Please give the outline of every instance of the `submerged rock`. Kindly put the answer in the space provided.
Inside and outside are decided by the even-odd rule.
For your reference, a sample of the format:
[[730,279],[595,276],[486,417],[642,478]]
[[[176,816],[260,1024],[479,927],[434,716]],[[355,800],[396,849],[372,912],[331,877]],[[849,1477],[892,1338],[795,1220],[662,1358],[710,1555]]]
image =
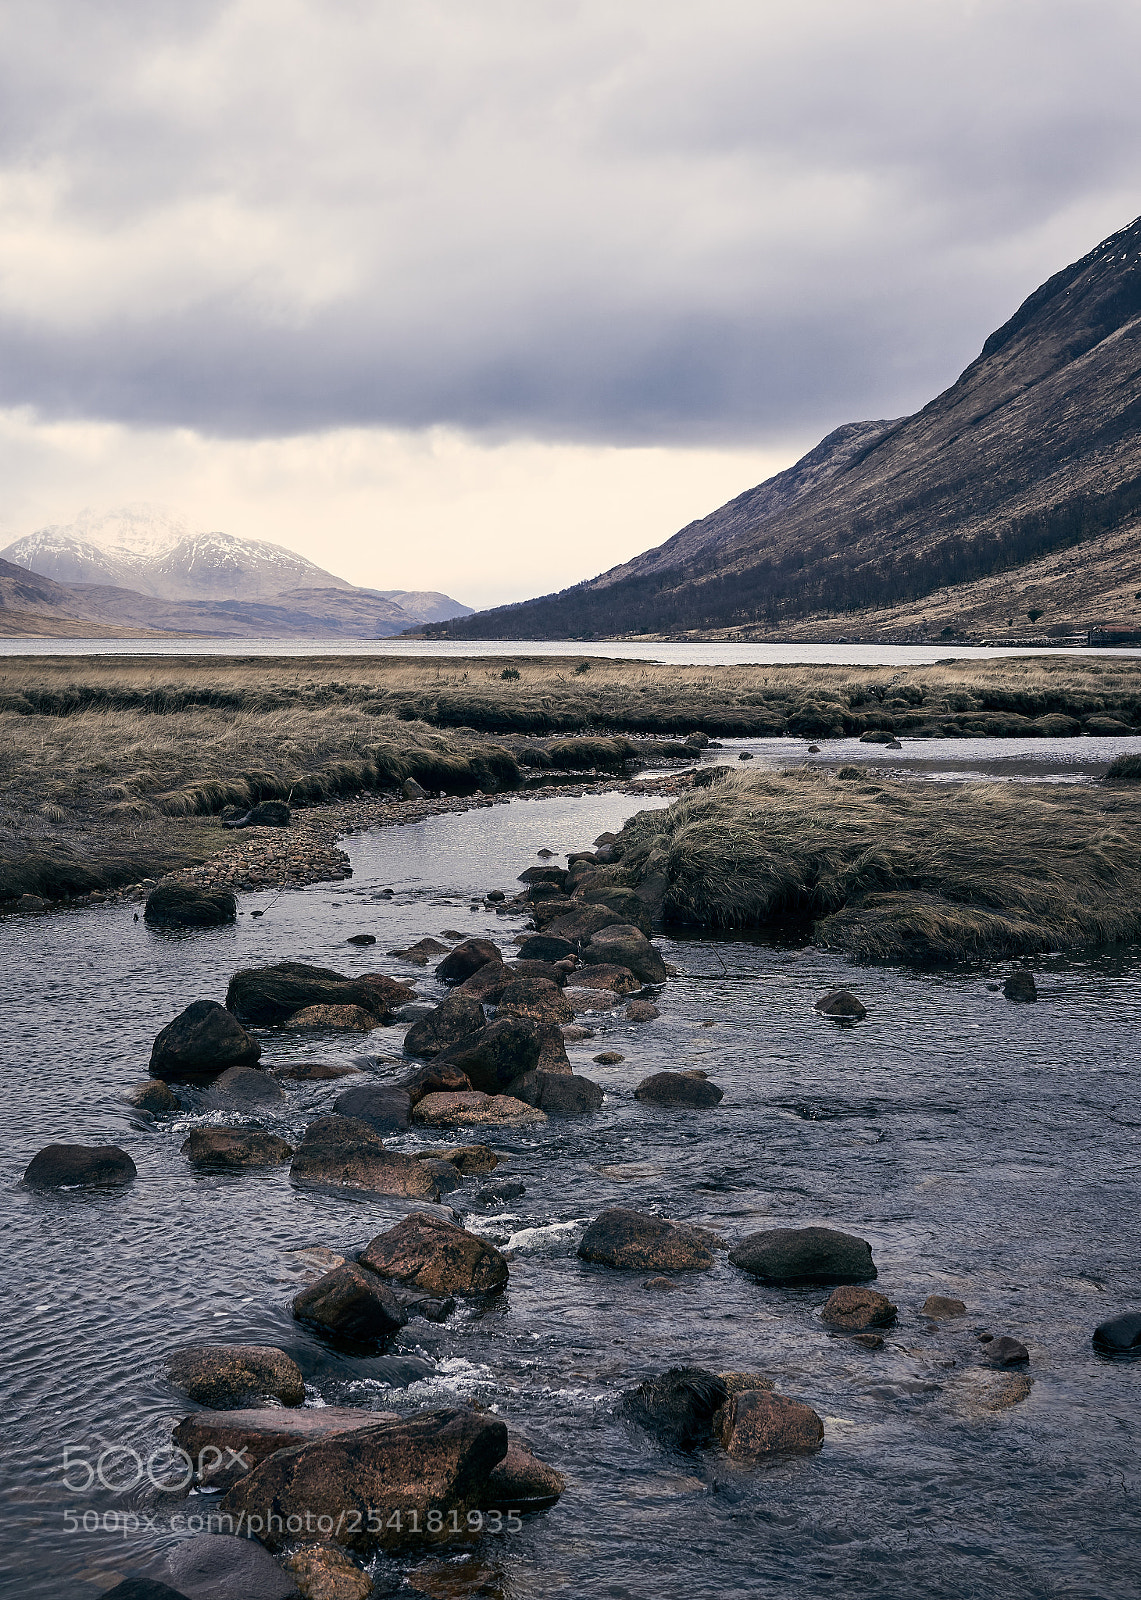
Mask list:
[[355,1086],[344,1091],[334,1103],[334,1113],[359,1120],[379,1133],[398,1133],[406,1131],[410,1127],[412,1102],[410,1093],[398,1087],[369,1083]]
[[1101,1354],[1119,1358],[1141,1358],[1141,1312],[1132,1312],[1104,1321],[1095,1330],[1092,1338],[1093,1348]]
[[748,1388],[731,1395],[718,1418],[719,1437],[728,1454],[736,1458],[753,1460],[780,1453],[812,1454],[821,1448],[824,1437],[824,1424],[815,1411],[803,1403],[777,1394],[766,1388]]
[[234,1169],[243,1169],[279,1165],[291,1158],[292,1148],[285,1140],[261,1128],[201,1126],[193,1129],[180,1148],[192,1166]]
[[220,1073],[230,1066],[256,1064],[261,1055],[261,1047],[228,1009],[211,1000],[201,1000],[192,1003],[160,1031],[153,1043],[149,1069],[152,1076],[169,1080]]
[[709,1108],[718,1105],[723,1097],[723,1091],[705,1077],[705,1073],[662,1071],[641,1081],[635,1091],[635,1099],[656,1104],[694,1108]]
[[951,1318],[965,1315],[967,1308],[964,1302],[955,1298],[938,1295],[927,1296],[922,1308],[924,1314],[937,1320]]
[[303,1600],[368,1600],[374,1592],[373,1580],[370,1574],[359,1566],[347,1553],[335,1546],[304,1545],[284,1557],[282,1565],[295,1578]]
[[361,1265],[383,1277],[396,1279],[435,1294],[481,1295],[500,1291],[508,1281],[508,1263],[501,1253],[487,1241],[437,1217],[414,1212],[392,1228],[374,1237],[358,1257]]
[[271,1397],[286,1407],[300,1406],[304,1399],[304,1379],[296,1363],[280,1348],[264,1345],[206,1345],[183,1347],[172,1352],[165,1362],[166,1374],[172,1385],[200,1404],[220,1411],[247,1407],[258,1397]]
[[289,1600],[297,1594],[292,1576],[282,1570],[267,1551],[251,1539],[227,1534],[211,1533],[190,1537],[174,1545],[157,1574],[187,1600]]
[[986,1342],[983,1349],[983,1361],[990,1367],[1001,1368],[1023,1364],[1029,1361],[1029,1352],[1022,1342],[1010,1336],[1003,1336]]
[[294,1317],[321,1332],[359,1344],[380,1347],[408,1321],[407,1314],[399,1298],[376,1275],[353,1263],[347,1262],[325,1274],[294,1297],[291,1307]]
[[434,1201],[440,1199],[438,1186],[422,1163],[409,1156],[385,1150],[381,1137],[366,1124],[342,1115],[315,1118],[307,1127],[302,1140],[294,1153],[290,1171],[291,1181],[299,1186],[341,1188]]
[[430,1126],[445,1127],[516,1125],[547,1120],[542,1111],[506,1095],[488,1095],[475,1091],[454,1093],[429,1094],[415,1106],[412,1121]]
[[41,1189],[112,1187],[122,1187],[132,1182],[137,1175],[135,1164],[127,1152],[114,1145],[89,1147],[75,1144],[52,1144],[37,1152],[25,1170],[22,1181],[30,1187]]
[[877,1277],[870,1244],[863,1239],[835,1230],[817,1227],[798,1229],[772,1229],[754,1233],[741,1240],[729,1253],[729,1262],[764,1282],[779,1284],[837,1284],[866,1282]]
[[726,1402],[728,1393],[725,1383],[716,1373],[697,1367],[674,1367],[661,1375],[647,1380],[621,1396],[622,1409],[635,1421],[668,1445],[684,1450],[692,1450],[712,1438],[714,1416]]
[[713,1266],[713,1257],[702,1235],[693,1227],[623,1207],[611,1207],[602,1212],[587,1228],[577,1252],[579,1258],[616,1268],[638,1270],[705,1270]]
[[815,1002],[814,1009],[822,1015],[847,1019],[862,1020],[868,1015],[866,1009],[856,996],[846,989],[832,989]]
[[863,1331],[871,1328],[891,1326],[895,1321],[899,1309],[883,1294],[865,1287],[853,1286],[841,1286],[834,1290],[820,1313],[821,1320],[831,1327],[854,1331]]
[[227,925],[237,919],[237,903],[234,894],[228,890],[203,888],[195,885],[174,882],[157,885],[148,895],[144,911],[144,920],[154,927],[198,927]]
[[658,1019],[661,1013],[658,1007],[650,1001],[639,999],[630,1000],[625,1012],[626,1019],[633,1022],[646,1022]]
[[562,1475],[539,1459],[523,1440],[509,1437],[507,1454],[489,1475],[481,1503],[483,1509],[526,1512],[536,1511],[555,1504],[566,1487],[566,1480]]
[[1003,986],[1003,993],[1008,1000],[1019,1002],[1035,1002],[1039,998],[1033,973],[1026,969],[1016,969],[1006,979]]
[[459,1041],[482,1029],[486,1025],[482,1005],[478,999],[457,992],[446,997],[430,1014],[414,1024],[405,1037],[403,1047],[405,1054],[432,1058]]
[[181,1110],[181,1102],[164,1080],[150,1079],[133,1086],[125,1098],[137,1109],[152,1115],[177,1112]]
[[454,946],[437,967],[435,975],[440,981],[449,985],[460,985],[482,966],[491,961],[502,963],[501,950],[491,941],[480,938],[469,938]]

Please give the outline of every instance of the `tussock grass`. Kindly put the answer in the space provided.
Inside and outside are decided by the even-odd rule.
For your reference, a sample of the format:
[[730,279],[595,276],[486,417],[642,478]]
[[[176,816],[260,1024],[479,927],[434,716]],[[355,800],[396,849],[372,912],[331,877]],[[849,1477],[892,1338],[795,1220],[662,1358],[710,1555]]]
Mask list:
[[664,811],[640,813],[621,834],[623,870],[631,883],[664,871],[668,884],[662,909],[667,920],[712,927],[762,926],[789,915],[811,918],[819,941],[863,961],[934,963],[992,958],[1133,939],[1141,932],[1141,796],[1047,786],[1002,784],[914,785],[861,782],[804,769],[780,774],[733,775],[712,788],[691,791]]
[[1132,782],[1141,781],[1141,754],[1124,754],[1114,759],[1106,770],[1104,782]]

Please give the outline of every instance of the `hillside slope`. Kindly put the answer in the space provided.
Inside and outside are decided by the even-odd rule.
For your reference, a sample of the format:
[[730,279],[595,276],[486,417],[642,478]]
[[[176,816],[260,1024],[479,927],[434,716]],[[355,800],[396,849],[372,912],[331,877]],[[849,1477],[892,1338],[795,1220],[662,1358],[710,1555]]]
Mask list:
[[[988,582],[1126,527],[1141,510],[1141,218],[1044,283],[991,338],[956,382],[915,415],[891,424],[865,423],[838,430],[794,467],[689,527],[658,549],[562,593],[430,628],[431,634],[458,637],[575,637],[627,632],[747,630],[751,634],[834,633],[855,624],[844,619],[911,615],[921,628],[924,599],[940,591]],[[1131,544],[1106,574],[1116,592],[1141,579],[1141,569]],[[1102,595],[1087,589],[1081,604],[1104,610]]]

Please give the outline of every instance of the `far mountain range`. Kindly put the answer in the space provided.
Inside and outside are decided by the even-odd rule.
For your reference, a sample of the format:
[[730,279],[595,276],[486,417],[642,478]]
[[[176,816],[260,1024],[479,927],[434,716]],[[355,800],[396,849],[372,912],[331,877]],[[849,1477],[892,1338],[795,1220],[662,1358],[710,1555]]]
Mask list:
[[168,632],[237,637],[391,637],[416,627],[470,614],[471,609],[439,592],[359,588],[280,545],[219,532],[196,532],[181,517],[149,505],[134,505],[104,514],[85,513],[73,524],[47,526],[0,549],[0,635],[113,636],[131,632]]

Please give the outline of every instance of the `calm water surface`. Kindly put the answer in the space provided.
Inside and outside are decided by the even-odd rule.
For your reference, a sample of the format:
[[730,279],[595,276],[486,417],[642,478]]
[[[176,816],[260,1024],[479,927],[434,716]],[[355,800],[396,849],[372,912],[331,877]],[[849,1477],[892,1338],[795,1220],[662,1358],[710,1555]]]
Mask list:
[[[462,1311],[444,1327],[411,1322],[387,1357],[361,1361],[333,1357],[290,1320],[304,1246],[357,1247],[399,1215],[398,1204],[293,1191],[284,1172],[194,1177],[178,1148],[201,1112],[154,1125],[121,1098],[144,1075],[153,1034],[190,1000],[222,997],[234,968],[286,958],[412,977],[431,996],[435,980],[383,952],[448,927],[508,940],[523,922],[471,908],[470,894],[512,884],[540,847],[579,848],[638,804],[618,795],[512,803],[350,839],[351,883],[246,897],[233,930],[158,934],[121,907],[94,908],[0,922],[6,1280],[6,1594],[90,1597],[155,1555],[182,1500],[63,1489],[62,1449],[161,1448],[183,1406],[158,1373],[164,1352],[186,1341],[278,1342],[302,1362],[313,1399],[408,1411],[470,1397],[494,1408],[569,1477],[559,1506],[479,1548],[509,1595],[684,1600],[734,1596],[1116,1597],[1138,1593],[1141,1366],[1104,1363],[1089,1348],[1096,1322],[1140,1303],[1137,1259],[1140,973],[1137,949],[1038,962],[1039,1004],[1017,1007],[986,987],[1002,972],[945,974],[848,969],[822,950],[749,940],[664,939],[663,952],[680,968],[652,1025],[599,1020],[596,1039],[570,1049],[576,1066],[606,1086],[601,1112],[491,1139],[528,1192],[509,1209],[470,1221],[514,1252],[510,1290],[489,1312]],[[619,1202],[710,1225],[732,1240],[764,1226],[826,1224],[867,1236],[900,1321],[879,1353],[825,1335],[817,1315],[825,1293],[762,1288],[718,1261],[670,1296],[645,1291],[644,1277],[580,1264],[573,1253],[586,1219]],[[718,1452],[672,1453],[620,1419],[614,1400],[632,1382],[679,1362],[764,1372],[826,1419],[820,1455],[742,1470]],[[122,1142],[140,1169],[131,1189],[106,1195],[36,1196],[17,1182],[30,1155],[54,1139]],[[1017,1335],[1031,1350],[1031,1398],[997,1415],[976,1408],[977,1331]],[[639,1079],[660,1067],[703,1066],[726,1091],[715,1111],[669,1112],[633,1101]],[[149,1511],[157,1531],[138,1537],[64,1531],[64,1511],[109,1513],[129,1506]],[[292,1136],[337,1096],[336,1084],[296,1088],[269,1124]],[[858,1027],[817,1018],[811,1003],[837,980],[853,984],[870,1010]],[[361,1040],[319,1049],[267,1032],[263,1062],[351,1056]],[[964,1298],[969,1316],[936,1329],[917,1309],[932,1291]],[[397,1593],[414,1562],[379,1562],[378,1592]],[[400,1028],[368,1036],[375,1056],[399,1053]],[[606,1069],[589,1058],[610,1047],[627,1059]],[[359,930],[378,934],[372,951],[344,943]],[[478,1181],[449,1198],[467,1205]],[[106,1468],[131,1476],[125,1455]]]

